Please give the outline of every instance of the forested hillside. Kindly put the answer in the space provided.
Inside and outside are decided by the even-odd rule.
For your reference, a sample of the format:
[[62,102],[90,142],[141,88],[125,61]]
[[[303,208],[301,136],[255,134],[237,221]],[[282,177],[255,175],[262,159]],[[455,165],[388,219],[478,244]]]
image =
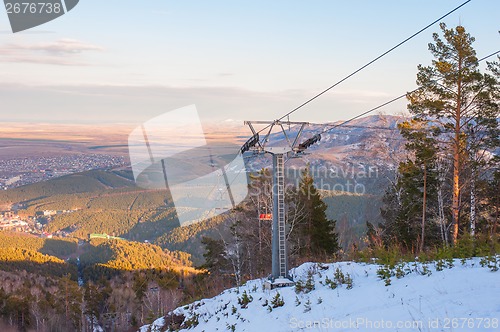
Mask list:
[[128,179],[112,172],[102,171],[90,171],[85,173],[66,175],[49,181],[23,186],[6,191],[0,192],[0,201],[7,203],[12,203],[25,202],[30,203],[34,200],[38,200],[59,195],[65,195],[103,191],[109,189],[129,187],[133,187],[134,183]]
[[[43,239],[27,235],[9,232],[0,232],[0,276],[2,280],[0,287],[0,328],[14,327],[22,331],[31,329],[61,331],[92,329],[92,325],[120,324],[124,331],[149,321],[153,317],[164,312],[165,308],[171,308],[198,296],[199,290],[195,280],[202,271],[194,269],[187,253],[164,250],[155,245],[119,240],[95,239],[78,243],[77,239]],[[175,299],[169,298],[174,293]]]
[[71,238],[55,238],[51,239],[47,238],[42,238],[26,234],[14,232],[0,231],[0,248],[4,249],[11,248],[19,248],[26,249],[61,258],[64,258],[76,253],[77,247],[77,239]]
[[[179,229],[175,210],[167,191],[163,190],[146,190],[139,188],[130,180],[132,172],[120,171],[92,171],[86,173],[71,175],[49,181],[0,192],[0,201],[6,203],[17,203],[20,209],[18,214],[35,216],[46,210],[67,210],[72,212],[58,214],[47,218],[44,230],[50,233],[65,232],[76,238],[85,239],[92,233],[107,234],[141,242],[148,241],[169,249],[190,252],[196,265],[203,263],[204,248],[201,241],[204,236],[212,237],[218,236],[221,230],[218,226],[224,222],[224,217],[217,217]],[[380,221],[379,207],[381,203],[377,196],[340,191],[320,190],[328,207],[327,214],[331,220],[339,220],[337,225],[343,239],[342,244],[346,248],[358,239],[365,233],[366,221]],[[253,215],[248,214],[250,224],[256,220],[259,211],[255,211]],[[300,177],[289,179],[290,184],[298,181]]]

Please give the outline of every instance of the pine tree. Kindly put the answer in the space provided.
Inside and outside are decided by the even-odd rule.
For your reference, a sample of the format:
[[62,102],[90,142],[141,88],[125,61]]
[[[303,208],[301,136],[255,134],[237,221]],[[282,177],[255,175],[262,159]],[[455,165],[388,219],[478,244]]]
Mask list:
[[[437,142],[434,136],[436,132],[436,128],[434,128],[426,121],[415,119],[403,123],[399,125],[400,132],[407,141],[405,146],[408,151],[412,152],[414,161],[413,166],[418,178],[412,183],[405,182],[411,187],[416,187],[417,191],[413,191],[415,197],[407,197],[416,202],[421,202],[421,208],[419,250],[423,251],[425,243],[426,233],[426,225],[428,222],[428,201],[436,202],[436,196],[437,174],[435,167],[437,160]],[[410,201],[406,203],[413,204]]]
[[320,194],[314,185],[314,181],[310,173],[309,166],[301,173],[301,180],[296,194],[297,204],[301,204],[304,208],[298,226],[294,231],[295,233],[294,238],[301,237],[297,240],[302,243],[302,252],[306,254],[309,258],[324,256],[330,256],[336,253],[339,249],[338,236],[335,230],[336,222],[328,219],[326,214],[327,206],[321,198]]
[[70,275],[65,275],[59,282],[59,288],[57,294],[58,298],[64,299],[63,306],[63,311],[65,319],[66,328],[70,330],[70,326],[75,329],[79,328],[81,324],[82,308],[82,293],[78,285],[75,281],[72,281]]
[[487,188],[487,195],[488,199],[486,204],[490,207],[490,211],[487,216],[487,224],[486,226],[488,235],[491,237],[497,236],[497,232],[500,230],[498,226],[500,222],[500,169],[497,169],[494,174],[492,179],[489,182]]
[[415,245],[419,233],[418,220],[422,197],[421,186],[422,172],[411,159],[400,164],[398,168],[398,172],[400,176],[395,186],[386,193],[383,199],[384,206],[381,210],[382,217],[386,220],[382,226],[384,231],[383,235],[384,243],[387,247],[393,244],[401,245],[405,248],[411,250]]
[[464,27],[458,26],[454,29],[447,29],[446,24],[440,23],[444,40],[437,33],[433,34],[434,43],[429,43],[429,49],[434,57],[431,66],[418,65],[417,83],[420,89],[408,95],[409,104],[408,109],[417,118],[425,120],[432,120],[440,125],[442,133],[441,138],[445,141],[447,150],[449,150],[453,161],[452,176],[452,200],[451,207],[452,225],[451,236],[454,244],[457,240],[459,231],[461,200],[461,192],[464,181],[463,175],[467,134],[466,129],[469,124],[477,124],[482,126],[485,132],[495,128],[499,108],[493,97],[498,91],[498,84],[495,78],[488,74],[483,74],[478,70],[479,63],[472,45],[475,39],[467,33]]
[[205,259],[205,264],[201,267],[207,269],[210,273],[217,274],[222,274],[226,272],[229,268],[229,263],[226,257],[224,242],[221,240],[217,240],[207,237],[203,237],[201,242],[205,247],[205,252],[203,255]]
[[[401,123],[398,127],[402,136],[406,139],[405,149],[410,153],[406,161],[401,162],[398,168],[396,180],[394,186],[389,187],[383,199],[384,207],[380,210],[385,221],[383,225],[383,239],[386,246],[395,244],[403,246],[406,250],[417,251],[423,251],[425,244],[429,245],[438,240],[438,224],[434,221],[438,220],[438,203],[437,194],[439,183],[438,179],[439,173],[437,168],[438,160],[437,155],[439,150],[436,138],[438,131],[430,122],[419,119],[414,119]],[[369,230],[374,231],[373,225]]]
[[91,329],[92,331],[94,327],[94,323],[99,321],[103,312],[104,312],[108,298],[110,297],[112,290],[108,280],[101,278],[98,283],[89,282],[85,284],[83,298],[84,296],[84,314],[87,315],[90,320]]

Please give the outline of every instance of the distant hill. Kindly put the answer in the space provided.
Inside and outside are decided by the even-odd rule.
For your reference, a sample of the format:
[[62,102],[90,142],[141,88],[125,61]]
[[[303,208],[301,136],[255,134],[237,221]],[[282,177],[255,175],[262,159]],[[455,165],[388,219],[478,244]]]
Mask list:
[[[76,210],[75,212],[55,215],[46,227],[49,232],[54,233],[63,231],[84,240],[92,233],[104,233],[140,242],[148,241],[169,249],[192,252],[194,261],[202,260],[203,249],[200,243],[202,236],[214,234],[214,228],[220,221],[212,220],[179,229],[173,202],[166,190],[145,190],[134,185],[132,171],[112,171],[99,170],[69,175],[47,181],[0,192],[0,205],[19,204],[21,214],[33,215],[43,210]],[[349,127],[336,127],[324,135],[319,143],[310,147],[305,155],[287,162],[287,180],[296,183],[300,175],[300,168],[310,164],[318,188],[325,192],[324,199],[328,206],[327,212],[330,219],[337,220],[338,229],[342,231],[344,247],[361,237],[365,230],[366,221],[376,222],[380,220],[381,196],[398,163],[403,142],[396,129],[397,123],[402,121],[401,117],[375,115],[349,122]],[[255,156],[247,159],[249,168],[256,170],[270,166],[270,156]],[[303,140],[314,134],[337,124],[327,125],[310,125],[303,132]],[[271,144],[283,138],[281,134],[272,134]],[[291,137],[298,128],[290,128]]]
[[337,229],[340,236],[340,242],[344,248],[348,248],[354,243],[359,244],[360,240],[366,235],[366,221],[376,223],[381,219],[380,208],[382,204],[382,199],[380,195],[364,194],[365,195],[345,194],[338,194],[329,196],[323,195],[323,199],[327,206],[327,214],[331,220],[336,220]]
[[12,248],[25,249],[38,252],[44,254],[54,256],[60,259],[64,259],[71,255],[76,253],[77,249],[77,240],[69,238],[40,238],[32,235],[21,233],[2,231],[0,231],[0,248],[3,249]]
[[90,233],[103,233],[119,236],[124,236],[128,239],[140,241],[148,240],[152,241],[166,231],[178,225],[174,211],[166,190],[145,190],[136,186],[131,179],[131,172],[101,171],[92,171],[83,173],[69,175],[45,182],[38,183],[0,192],[0,202],[18,205],[20,214],[35,215],[46,210],[67,210],[73,212],[57,214],[51,217],[46,230],[52,233],[63,231],[79,238],[86,239]]
[[43,254],[37,251],[21,248],[10,247],[12,248],[0,248],[0,270],[7,271],[24,271],[41,275],[61,277],[67,274],[71,275],[76,281],[76,266],[69,264],[62,260],[53,256]]
[[[330,219],[337,220],[337,229],[344,233],[342,243],[345,248],[354,240],[358,240],[365,234],[367,221],[374,223],[381,221],[380,208],[382,204],[381,199],[394,174],[396,168],[406,155],[404,151],[404,142],[396,126],[405,120],[402,116],[373,115],[354,120],[343,126],[335,127],[344,121],[327,124],[312,124],[303,129],[301,142],[318,133],[325,131],[320,142],[309,147],[301,158],[293,158],[287,161],[287,181],[297,184],[303,167],[309,166],[317,187],[325,193],[324,199],[328,206],[327,214]],[[251,169],[256,170],[271,166],[271,158],[265,155],[261,156],[248,157],[248,164]],[[271,134],[270,145],[281,145],[285,140],[283,133]],[[295,137],[299,127],[285,128],[289,137]]]
[[77,239],[43,239],[32,235],[13,232],[0,231],[0,270],[7,271],[24,271],[41,275],[48,276],[62,277],[66,274],[70,274],[75,281],[77,278],[77,273],[76,266],[68,263],[66,259],[77,252]]
[[85,251],[80,257],[80,261],[85,279],[92,279],[96,280],[101,275],[106,275],[111,276],[121,272],[129,271],[168,270],[179,272],[198,273],[193,267],[188,253],[177,251],[170,251],[153,244],[121,240],[108,240],[96,239],[91,241],[86,246]]
[[92,193],[112,189],[135,187],[134,182],[116,173],[100,170],[96,170],[82,173],[67,175],[44,182],[27,185],[0,192],[0,202],[4,203],[23,203],[30,204],[32,201],[60,195],[67,195],[83,193]]
[[[329,171],[333,165],[340,178],[348,178],[362,170],[371,166],[378,168],[380,173],[398,166],[396,153],[401,151],[404,146],[404,142],[397,128],[398,123],[403,122],[404,118],[399,116],[379,115],[373,115],[354,120],[343,126],[338,127],[343,121],[327,124],[312,124],[303,129],[300,142],[324,131],[320,142],[309,147],[301,158],[293,159],[288,162],[287,166],[292,169],[310,164],[314,168],[321,170],[325,166]],[[270,164],[271,160],[267,157],[255,157],[248,165],[257,170]],[[282,145],[285,140],[283,133],[271,134],[270,145]],[[299,127],[293,127],[286,131],[290,137],[295,137]]]
[[170,251],[153,244],[145,243],[132,242],[121,240],[90,240],[90,249],[80,256],[82,263],[102,264],[114,269],[131,270],[135,270],[148,269],[160,267],[179,268],[191,268],[190,255],[184,252]]

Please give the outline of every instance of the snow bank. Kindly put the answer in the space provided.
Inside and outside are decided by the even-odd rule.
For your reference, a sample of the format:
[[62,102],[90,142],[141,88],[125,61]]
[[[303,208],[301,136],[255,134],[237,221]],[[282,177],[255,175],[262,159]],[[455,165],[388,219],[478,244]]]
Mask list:
[[[190,331],[367,331],[500,331],[500,272],[492,272],[489,268],[481,266],[479,257],[465,261],[455,260],[449,265],[410,263],[393,270],[389,282],[381,279],[380,265],[347,262],[328,264],[307,263],[291,270],[294,280],[301,285],[302,291],[296,294],[296,287],[268,290],[263,289],[263,280],[248,281],[244,286],[227,290],[213,298],[199,301],[175,310],[172,314],[185,316],[186,326],[191,326]],[[151,325],[151,331],[164,331],[165,318],[160,318]],[[150,326],[143,326],[140,331],[146,332]],[[348,284],[347,279],[352,279],[352,285]],[[309,282],[309,287],[303,287]]]

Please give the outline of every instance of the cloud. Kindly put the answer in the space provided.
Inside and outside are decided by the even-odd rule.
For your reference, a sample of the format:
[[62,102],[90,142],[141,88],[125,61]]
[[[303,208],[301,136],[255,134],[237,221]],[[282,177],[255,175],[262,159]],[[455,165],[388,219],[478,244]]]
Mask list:
[[31,44],[13,44],[15,43],[5,44],[0,46],[0,60],[4,62],[37,63],[35,64],[65,65],[81,66],[89,64],[80,59],[82,53],[94,51],[104,51],[102,47],[95,45],[72,39],[61,39],[51,42]]
[[103,48],[95,45],[82,42],[77,40],[71,39],[61,39],[54,42],[49,43],[45,43],[30,45],[23,48],[29,50],[46,52],[50,54],[78,54],[87,51],[103,51]]

